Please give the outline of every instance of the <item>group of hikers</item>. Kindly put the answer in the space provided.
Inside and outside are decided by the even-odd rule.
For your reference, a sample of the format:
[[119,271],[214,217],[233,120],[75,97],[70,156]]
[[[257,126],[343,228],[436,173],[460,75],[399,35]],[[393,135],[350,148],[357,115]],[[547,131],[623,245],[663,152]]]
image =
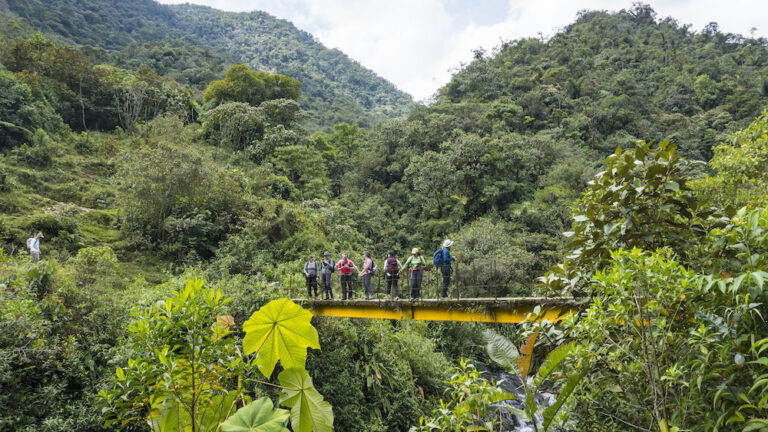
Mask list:
[[[318,279],[321,280],[325,299],[334,299],[332,287],[332,276],[338,269],[342,296],[342,300],[353,299],[352,275],[353,271],[362,279],[366,300],[370,300],[375,294],[371,282],[373,275],[379,273],[379,268],[373,259],[370,251],[364,251],[364,260],[362,268],[358,268],[349,257],[347,253],[343,253],[341,259],[336,263],[327,250],[323,255],[322,261],[318,262],[310,255],[304,266],[304,271],[308,292],[308,297],[318,297]],[[403,271],[407,271],[410,284],[410,294],[411,300],[421,298],[421,292],[423,273],[428,264],[418,248],[413,248],[407,260],[402,264],[393,251],[389,251],[383,265],[387,291],[396,301],[400,298],[399,282]],[[447,239],[442,243],[442,247],[434,252],[432,265],[442,273],[442,297],[447,298],[452,272],[452,264],[455,259],[451,254],[450,250],[454,243],[451,239]],[[37,263],[40,258],[40,240],[45,237],[41,232],[27,240],[27,247],[30,251],[32,262]]]
[[[352,277],[353,270],[362,279],[366,300],[370,300],[375,295],[371,283],[372,276],[380,271],[369,251],[363,252],[364,260],[362,268],[358,268],[347,253],[343,253],[341,259],[336,263],[327,250],[323,255],[322,261],[317,262],[311,254],[304,266],[304,272],[309,298],[318,298],[318,279],[321,280],[325,299],[334,299],[332,284],[332,275],[338,270],[341,289],[341,299],[345,300],[353,298]],[[400,298],[399,283],[400,277],[404,270],[408,272],[411,299],[421,298],[421,292],[423,273],[428,264],[418,248],[413,248],[407,260],[402,264],[393,251],[389,251],[383,263],[383,271],[386,280],[387,292],[396,300]],[[442,297],[447,298],[452,272],[452,262],[456,260],[451,254],[450,250],[454,243],[451,239],[447,239],[442,243],[442,247],[434,252],[432,265],[442,273]]]

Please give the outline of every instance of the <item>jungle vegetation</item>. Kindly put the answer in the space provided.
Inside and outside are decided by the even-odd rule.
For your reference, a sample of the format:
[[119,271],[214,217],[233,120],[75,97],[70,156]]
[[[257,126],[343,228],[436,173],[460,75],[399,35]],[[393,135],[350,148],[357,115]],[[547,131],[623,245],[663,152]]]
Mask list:
[[[384,81],[284,22],[262,13],[232,14],[194,6],[161,6],[150,1],[0,1],[0,355],[0,431],[179,430],[171,418],[207,431],[236,410],[207,412],[199,398],[249,410],[231,420],[252,426],[259,412],[279,430],[290,422],[297,429],[356,431],[429,430],[428,424],[496,427],[488,413],[500,393],[472,365],[493,362],[529,381],[530,390],[543,385],[568,391],[541,430],[760,430],[766,427],[764,288],[768,253],[766,198],[768,40],[720,32],[714,23],[697,32],[642,5],[615,13],[587,11],[549,40],[525,39],[505,42],[491,53],[478,52],[427,105],[417,105]],[[430,254],[446,236],[455,240],[457,287],[471,285],[477,295],[545,295],[573,295],[586,313],[559,325],[493,326],[466,324],[317,319],[303,327],[305,361],[258,364],[246,324],[276,300],[301,293],[300,269],[309,254],[349,252],[356,261],[369,249],[378,261],[391,249],[402,259],[415,246]],[[530,369],[520,373],[512,349],[501,356],[483,336],[488,327],[518,346],[537,332]],[[38,231],[44,234],[42,263],[30,264],[24,240]],[[221,386],[182,385],[195,375]],[[530,405],[520,414],[533,417],[546,406]],[[300,412],[305,401],[320,409]],[[198,357],[202,345],[216,348]]]

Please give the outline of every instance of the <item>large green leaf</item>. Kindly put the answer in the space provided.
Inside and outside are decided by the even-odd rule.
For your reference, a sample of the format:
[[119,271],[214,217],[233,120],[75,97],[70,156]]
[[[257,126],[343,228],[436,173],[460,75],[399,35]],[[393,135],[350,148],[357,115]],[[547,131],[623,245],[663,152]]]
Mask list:
[[559,346],[550,353],[541,365],[534,378],[537,387],[541,385],[549,376],[554,371],[559,367],[561,362],[567,358],[575,349],[575,344],[573,342]]
[[191,424],[191,418],[186,410],[181,409],[177,401],[170,399],[156,400],[152,405],[152,412],[148,419],[148,423],[153,431],[164,432],[183,432],[185,429],[185,424]]
[[285,406],[291,408],[291,419],[292,427],[295,432],[333,432],[333,413],[331,405],[323,400],[323,396],[314,388],[311,378],[305,369],[286,369],[278,375],[278,379],[284,388],[280,395],[280,403]]
[[489,357],[508,372],[518,373],[517,362],[519,358],[519,353],[517,348],[513,343],[503,336],[490,329],[484,331],[483,336],[486,342],[486,347]]
[[316,330],[311,324],[312,314],[294,303],[288,299],[283,298],[270,302],[252,315],[243,325],[246,335],[243,341],[243,347],[246,354],[257,352],[256,365],[265,376],[270,377],[278,360],[285,369],[294,368],[304,368],[307,355],[307,348],[320,349],[319,338]]
[[231,416],[221,426],[221,432],[289,432],[285,425],[289,415],[287,410],[274,407],[272,402],[268,397],[263,397],[241,408]]

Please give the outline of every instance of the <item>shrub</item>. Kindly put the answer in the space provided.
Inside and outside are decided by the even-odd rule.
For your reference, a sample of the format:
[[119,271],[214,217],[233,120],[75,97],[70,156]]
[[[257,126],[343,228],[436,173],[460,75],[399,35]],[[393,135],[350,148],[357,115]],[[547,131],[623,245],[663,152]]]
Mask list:
[[182,261],[192,252],[203,258],[209,258],[220,241],[237,221],[244,208],[245,203],[239,179],[230,171],[219,169],[197,152],[174,143],[161,143],[155,147],[143,146],[127,155],[119,175],[121,190],[120,203],[127,222],[124,226],[135,242],[143,238],[149,239],[158,248]]
[[237,150],[242,150],[252,144],[263,136],[265,125],[264,115],[259,108],[240,102],[231,102],[219,106],[206,112],[203,118],[202,134],[214,145],[227,145]]
[[73,260],[79,272],[82,276],[86,276],[90,279],[105,275],[103,274],[112,269],[117,262],[117,258],[114,252],[110,246],[102,246],[100,247],[91,247],[81,248]]
[[16,156],[19,161],[23,161],[32,166],[43,168],[48,167],[52,164],[52,158],[50,149],[46,146],[30,146],[26,144],[21,144],[23,145],[16,150]]
[[69,251],[76,251],[82,244],[82,237],[79,226],[79,223],[73,213],[64,211],[51,214],[36,215],[27,225],[27,230],[32,233],[42,232],[45,237],[44,242],[49,244],[51,249],[55,249]]
[[565,262],[552,268],[541,280],[549,293],[581,295],[592,274],[605,266],[614,250],[638,248],[649,251],[667,247],[674,251],[683,264],[691,264],[696,260],[699,247],[707,233],[707,226],[720,215],[706,200],[699,197],[689,186],[693,169],[702,164],[685,160],[677,153],[675,145],[664,142],[655,147],[650,143],[638,142],[635,148],[624,150],[620,148],[606,160],[605,170],[599,173],[583,193],[572,214],[573,225],[572,231],[564,233],[570,251]]
[[74,146],[76,150],[79,154],[86,155],[90,155],[95,153],[97,149],[96,147],[95,140],[91,138],[87,132],[81,132],[81,134],[74,139]]
[[724,208],[729,206],[736,209],[746,205],[752,208],[765,205],[768,186],[768,111],[764,111],[749,127],[732,135],[728,142],[724,142],[714,148],[714,156],[709,164],[718,174],[694,182],[693,187],[703,195],[710,197],[719,205]]

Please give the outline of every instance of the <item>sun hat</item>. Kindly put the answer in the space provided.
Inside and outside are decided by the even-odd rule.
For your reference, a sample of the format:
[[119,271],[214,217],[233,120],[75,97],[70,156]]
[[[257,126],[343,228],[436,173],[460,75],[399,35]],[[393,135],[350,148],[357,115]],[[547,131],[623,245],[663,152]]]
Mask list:
[[455,243],[452,240],[448,239],[446,239],[443,243],[443,247],[446,248],[450,248]]
[[323,256],[330,256],[330,253],[327,251],[326,250],[323,254]]
[[419,248],[413,248],[411,252],[413,254],[411,255],[415,255],[419,253]]

